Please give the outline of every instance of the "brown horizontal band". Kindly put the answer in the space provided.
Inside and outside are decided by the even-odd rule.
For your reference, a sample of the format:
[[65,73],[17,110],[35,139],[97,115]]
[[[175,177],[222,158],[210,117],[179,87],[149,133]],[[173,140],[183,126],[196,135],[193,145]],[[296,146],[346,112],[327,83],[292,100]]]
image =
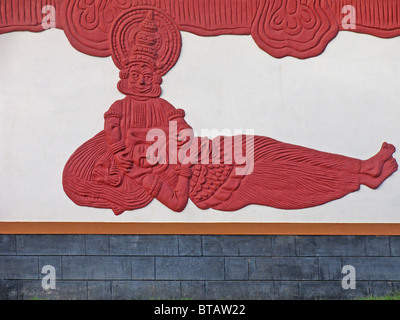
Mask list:
[[394,223],[125,223],[81,222],[0,222],[0,234],[103,234],[107,235],[128,234],[144,235],[149,234],[172,235],[374,235],[379,236],[400,235],[400,224]]

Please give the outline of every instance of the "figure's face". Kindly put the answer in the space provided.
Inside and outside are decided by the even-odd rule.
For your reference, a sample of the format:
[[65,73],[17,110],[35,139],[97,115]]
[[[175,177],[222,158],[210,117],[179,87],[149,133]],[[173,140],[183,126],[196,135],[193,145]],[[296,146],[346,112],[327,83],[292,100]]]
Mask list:
[[138,63],[133,65],[132,65],[129,71],[129,85],[131,89],[135,93],[143,96],[148,95],[152,95],[160,90],[160,86],[156,83],[155,78],[155,72],[153,68],[149,65],[144,63]]
[[155,165],[148,162],[152,159],[148,159],[148,152],[147,152],[150,146],[145,144],[138,144],[134,146],[132,153],[132,159],[134,163],[137,167],[144,168],[151,168],[155,166]]
[[93,173],[93,178],[94,176],[95,181],[103,183],[105,182],[106,178],[109,174],[111,164],[110,163],[107,158],[101,158],[96,162]]
[[121,183],[122,181],[122,177],[119,173],[118,171],[113,170],[112,166],[113,166],[109,159],[105,156],[104,156],[98,160],[95,164],[94,168],[93,175],[94,180],[100,183],[109,185],[114,187],[118,187]]

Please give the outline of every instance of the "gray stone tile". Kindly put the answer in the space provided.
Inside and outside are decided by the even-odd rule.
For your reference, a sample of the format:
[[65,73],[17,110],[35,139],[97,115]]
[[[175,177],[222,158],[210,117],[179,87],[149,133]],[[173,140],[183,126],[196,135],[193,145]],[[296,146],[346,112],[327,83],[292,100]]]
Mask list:
[[131,258],[132,270],[132,279],[137,280],[154,280],[155,278],[155,258],[153,257],[133,257]]
[[86,281],[56,281],[56,290],[45,290],[42,288],[41,279],[36,281],[23,281],[19,282],[18,295],[19,300],[87,300],[87,285]]
[[365,237],[363,236],[297,236],[296,240],[297,246],[297,256],[337,256],[341,257],[348,256],[366,256],[366,252]]
[[318,259],[316,258],[302,258],[282,257],[280,258],[273,258],[272,275],[274,280],[318,280],[319,276]]
[[296,300],[300,299],[300,293],[299,282],[297,281],[275,281],[274,284],[274,299],[277,300]]
[[179,255],[182,256],[201,256],[202,254],[202,240],[201,236],[193,235],[180,235],[179,238]]
[[[371,295],[381,296],[400,291],[400,237],[350,236],[185,236],[135,236],[127,235],[115,236],[89,235],[83,236],[65,235],[24,235],[12,236],[0,236],[0,299],[160,299],[352,299]],[[53,265],[56,269],[56,290],[45,291],[41,285],[41,270],[44,265]],[[356,269],[356,290],[344,290],[341,285],[343,265],[353,265]]]
[[38,257],[33,257],[11,256],[0,256],[0,279],[8,280],[17,279],[38,279],[39,275],[38,264]]
[[207,298],[211,300],[270,300],[274,299],[274,286],[273,282],[265,281],[205,281],[206,294]]
[[86,254],[89,255],[109,255],[110,251],[110,239],[108,235],[86,235],[85,239],[86,243]]
[[131,262],[129,257],[123,257],[89,256],[67,256],[62,258],[63,270],[63,279],[74,280],[114,280],[131,279]]
[[15,280],[0,280],[0,300],[17,300],[18,298],[18,282]]
[[356,289],[354,290],[351,289],[345,290],[342,287],[341,281],[337,280],[337,281],[299,281],[300,295],[301,299],[308,300],[351,300],[353,299],[367,296],[369,291],[369,287],[368,282],[357,281],[356,285]]
[[376,281],[371,281],[369,285],[370,287],[370,296],[375,297],[383,297],[388,295],[392,295],[394,292],[394,287],[392,282]]
[[89,281],[88,284],[88,299],[91,300],[111,300],[112,298],[111,286],[111,282],[107,281]]
[[366,238],[365,236],[366,246],[366,252],[368,256],[390,256],[390,246],[389,237],[367,236]]
[[272,236],[271,241],[272,239],[272,255],[276,257],[295,256],[296,256],[296,237],[294,236]]
[[18,255],[85,255],[85,236],[81,235],[17,235],[17,251]]
[[273,258],[269,257],[258,257],[254,258],[249,258],[249,279],[252,280],[273,280],[273,275],[272,271],[273,267]]
[[396,293],[400,294],[400,282],[392,282],[393,284],[393,289],[394,293]]
[[319,279],[322,280],[340,280],[343,278],[341,262],[341,258],[339,257],[320,257],[319,259],[318,257],[319,267]]
[[271,236],[203,236],[203,255],[206,256],[272,256],[271,240]]
[[248,280],[249,276],[249,261],[250,259],[246,257],[228,257],[226,258],[225,259],[225,279],[228,280]]
[[391,256],[395,256],[400,257],[400,236],[394,236],[390,237],[390,244],[391,252]]
[[300,258],[288,257],[276,257],[270,258],[251,258],[249,265],[249,278],[252,280],[318,280],[319,277],[318,258],[308,258],[304,257]]
[[352,258],[343,258],[342,261],[343,265],[351,265],[355,267],[356,271],[356,279],[359,280],[391,281],[400,280],[400,257],[356,257]]
[[15,255],[16,253],[16,236],[14,235],[1,235],[0,233],[0,255]]
[[39,267],[40,279],[41,279],[48,274],[45,270],[46,274],[42,273],[44,267],[50,265],[48,266],[53,266],[55,269],[56,275],[56,279],[62,280],[62,261],[61,263],[62,257],[60,256],[42,256],[44,257],[39,257]]
[[186,300],[184,299],[195,300],[202,300],[207,299],[207,297],[205,293],[205,285],[204,281],[181,281],[181,299]]
[[112,294],[114,300],[163,300],[180,299],[180,281],[112,281]]
[[156,279],[159,280],[224,280],[224,262],[223,258],[215,257],[156,257]]
[[138,256],[148,255],[152,256],[157,255],[161,256],[178,255],[178,236],[160,235],[120,235],[114,236],[110,236],[110,254],[113,255],[140,255]]

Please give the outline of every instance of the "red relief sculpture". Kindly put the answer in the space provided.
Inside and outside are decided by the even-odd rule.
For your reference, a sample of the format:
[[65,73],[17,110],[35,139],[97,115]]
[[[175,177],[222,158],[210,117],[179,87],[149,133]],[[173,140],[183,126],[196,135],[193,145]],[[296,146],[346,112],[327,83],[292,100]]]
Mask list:
[[[376,189],[399,168],[393,156],[396,147],[385,142],[378,154],[366,161],[283,143],[266,137],[253,136],[218,137],[213,140],[193,136],[193,131],[184,119],[185,113],[160,97],[162,78],[177,62],[181,49],[180,31],[184,30],[207,36],[223,34],[251,34],[262,49],[276,57],[292,56],[304,59],[320,54],[340,30],[341,17],[333,0],[298,1],[290,0],[111,0],[52,0],[56,9],[57,27],[64,30],[72,45],[82,52],[96,56],[111,56],[121,73],[118,88],[127,97],[114,103],[105,114],[104,130],[82,145],[69,159],[62,174],[65,193],[78,205],[112,209],[116,215],[146,206],[155,198],[173,211],[183,211],[190,199],[198,208],[231,211],[253,204],[285,209],[301,209],[320,205],[341,198],[365,185]],[[18,30],[39,31],[40,15],[37,5],[43,5],[44,1],[5,0],[0,3],[0,33]],[[363,31],[382,37],[400,35],[400,24],[394,14],[400,8],[396,1],[387,0],[378,5],[368,1],[369,10],[360,10]],[[382,17],[392,16],[390,23],[382,23]],[[355,6],[361,7],[359,0],[349,0]],[[376,15],[370,13],[376,9]]]
[[[70,42],[77,50],[90,55],[103,57],[110,56],[109,35],[112,24],[121,12],[140,6],[147,5],[162,11],[174,20],[179,30],[191,32],[203,36],[213,36],[227,34],[252,35],[259,47],[276,58],[291,56],[299,58],[309,58],[321,54],[332,39],[336,37],[337,33],[346,30],[386,38],[400,36],[400,5],[399,0],[236,0],[1,0],[0,5],[0,33],[23,30],[38,32],[43,30],[43,6],[50,5],[55,8],[56,28],[63,29]],[[349,28],[343,21],[347,14],[343,9],[350,6],[355,10],[355,28]]]
[[300,58],[306,58],[318,55],[324,51],[327,45],[337,34],[339,30],[336,20],[325,0],[312,0],[306,1],[288,0],[286,1],[268,1],[263,4],[262,9],[258,11],[251,29],[251,33],[259,47],[273,56],[279,58],[287,56],[292,56]]

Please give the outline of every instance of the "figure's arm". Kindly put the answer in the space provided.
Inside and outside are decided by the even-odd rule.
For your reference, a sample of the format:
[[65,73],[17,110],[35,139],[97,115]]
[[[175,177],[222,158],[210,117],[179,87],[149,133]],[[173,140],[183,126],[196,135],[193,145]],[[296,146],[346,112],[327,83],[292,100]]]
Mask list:
[[122,118],[122,114],[120,111],[120,101],[116,101],[111,107],[108,112],[106,112],[104,116],[105,120],[105,124],[104,128],[106,139],[110,147],[110,150],[113,154],[117,162],[122,169],[128,170],[132,168],[133,162],[129,160],[127,155],[125,142],[124,139],[120,124]]
[[111,150],[113,154],[117,154],[117,153],[125,150],[125,145],[120,125],[120,122],[122,118],[122,114],[119,109],[120,105],[119,100],[110,107],[109,111],[106,112],[104,116],[105,121],[105,125],[104,127],[106,138],[110,146]]
[[177,143],[177,147],[180,148],[185,144],[191,139],[193,139],[194,135],[192,127],[186,122],[185,117],[185,111],[182,109],[175,109],[175,108],[169,112],[168,117],[171,125],[171,122],[176,122],[176,127],[177,131],[176,133],[176,137],[169,137],[172,138],[176,138]]
[[190,166],[181,166],[178,172],[178,181],[175,188],[173,188],[163,181],[157,176],[149,175],[143,180],[143,186],[145,190],[149,193],[149,195],[158,200],[173,211],[180,212],[184,210],[187,205],[189,197],[189,187],[190,179],[192,175],[192,171]]
[[184,110],[182,109],[172,109],[168,114],[169,121],[176,121],[177,123],[178,131],[185,129],[192,129],[190,125],[186,122],[185,117],[186,115]]

